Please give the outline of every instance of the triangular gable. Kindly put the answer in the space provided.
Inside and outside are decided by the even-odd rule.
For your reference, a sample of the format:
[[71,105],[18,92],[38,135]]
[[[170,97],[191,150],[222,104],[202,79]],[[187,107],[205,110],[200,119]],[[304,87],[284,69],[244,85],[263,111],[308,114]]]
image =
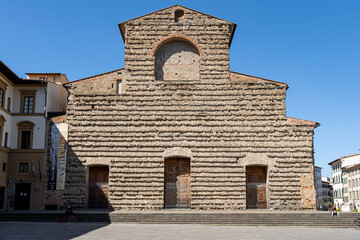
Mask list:
[[261,82],[273,84],[286,86],[287,89],[288,87],[289,86],[285,83],[277,81],[267,79],[259,77],[248,75],[245,74],[232,71],[230,71],[230,77],[232,81],[236,81],[253,82]]
[[199,14],[205,17],[209,20],[214,21],[231,24],[235,24],[234,23],[205,13],[192,9],[177,4],[175,5],[158,10],[141,16],[130,19],[121,23],[118,24],[121,25],[122,25],[128,22],[135,21],[142,21],[152,19],[154,16],[159,14],[168,12],[169,10],[171,11],[174,9],[178,9],[176,8],[182,9],[195,13]]
[[[201,21],[205,20],[228,24],[231,25],[230,42],[230,44],[235,31],[236,25],[236,24],[213,16],[196,10],[194,10],[177,4],[172,6],[155,11],[135,18],[119,23],[118,26],[120,30],[124,43],[125,41],[125,27],[126,23],[138,21],[145,21],[153,19],[160,20],[156,16],[163,14],[172,14],[170,13],[177,9],[182,9],[192,13],[198,15],[197,20],[201,20]],[[201,17],[202,19],[199,18]]]
[[294,118],[290,117],[286,117],[288,123],[292,125],[308,125],[314,128],[316,128],[316,127],[320,126],[320,123],[308,120]]
[[64,84],[65,86],[68,85],[76,84],[81,83],[92,81],[98,79],[100,77],[104,77],[104,76],[113,74],[115,77],[119,71],[120,72],[124,71],[124,68],[120,68],[122,69],[118,69],[103,73],[95,75],[80,79]]

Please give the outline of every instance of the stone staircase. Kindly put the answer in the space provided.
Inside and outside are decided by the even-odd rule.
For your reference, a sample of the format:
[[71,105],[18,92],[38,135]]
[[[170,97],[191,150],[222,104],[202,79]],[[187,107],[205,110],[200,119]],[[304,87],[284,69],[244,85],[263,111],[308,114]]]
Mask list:
[[[341,213],[340,217],[331,217],[330,212],[283,212],[263,211],[215,212],[193,211],[145,211],[141,212],[121,211],[108,212],[104,211],[86,211],[80,210],[75,212],[78,222],[93,222],[124,223],[170,224],[197,224],[251,226],[297,226],[320,227],[336,227],[343,228],[352,227],[352,223],[356,218],[360,217],[360,213]],[[63,212],[55,211],[48,211],[28,212],[8,211],[6,212],[0,212],[0,221],[46,222],[59,222]]]

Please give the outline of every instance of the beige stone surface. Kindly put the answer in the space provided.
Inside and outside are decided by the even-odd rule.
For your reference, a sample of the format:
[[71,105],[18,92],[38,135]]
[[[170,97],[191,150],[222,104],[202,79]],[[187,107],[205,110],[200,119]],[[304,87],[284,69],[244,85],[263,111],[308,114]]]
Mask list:
[[[174,23],[173,16],[176,6],[122,23],[125,30],[125,68],[67,84],[70,94],[67,119],[69,124],[68,160],[65,199],[75,206],[85,207],[87,202],[86,164],[90,162],[110,164],[109,200],[112,207],[116,209],[162,209],[164,205],[164,158],[170,154],[188,154],[191,159],[191,209],[212,209],[217,210],[246,208],[246,186],[245,173],[247,165],[267,165],[268,208],[290,210],[312,210],[315,206],[315,195],[313,171],[313,136],[316,123],[309,121],[286,118],[285,99],[287,86],[286,84],[229,71],[229,48],[231,23],[186,9],[183,22]],[[199,77],[184,81],[178,80],[156,80],[155,70],[156,50],[160,40],[165,38],[169,44],[174,34],[179,37],[173,38],[178,42],[181,35],[194,39],[195,47],[202,50],[199,54]],[[117,80],[122,80],[124,90],[119,96],[116,90]]]

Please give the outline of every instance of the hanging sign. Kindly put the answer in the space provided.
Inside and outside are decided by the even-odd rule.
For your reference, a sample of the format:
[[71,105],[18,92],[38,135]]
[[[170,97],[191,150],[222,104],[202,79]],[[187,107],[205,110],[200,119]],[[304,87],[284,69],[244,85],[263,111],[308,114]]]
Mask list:
[[58,145],[57,172],[56,189],[59,190],[64,190],[65,188],[65,182],[66,162],[67,144],[68,128],[68,124],[64,123],[60,123],[59,126],[59,133],[60,131]]
[[49,187],[48,188],[52,190],[64,190],[65,185],[65,181],[66,161],[67,146],[68,124],[64,123],[52,124],[51,134],[50,157]]

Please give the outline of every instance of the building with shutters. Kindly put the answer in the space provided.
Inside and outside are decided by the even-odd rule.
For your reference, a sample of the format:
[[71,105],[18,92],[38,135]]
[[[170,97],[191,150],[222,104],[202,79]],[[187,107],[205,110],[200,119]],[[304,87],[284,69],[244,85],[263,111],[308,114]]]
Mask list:
[[[352,193],[352,200],[354,192],[352,188],[348,188],[350,183],[350,187],[355,185],[348,182],[348,177],[347,171],[354,172],[352,167],[360,163],[360,154],[353,154],[355,155],[344,156],[337,159],[333,161],[328,164],[332,167],[333,187],[333,194],[334,204],[339,207],[344,204],[349,204],[349,189]],[[356,197],[356,191],[355,194]]]
[[356,155],[358,159],[357,163],[351,165],[343,168],[344,169],[342,170],[346,172],[347,179],[348,193],[348,202],[353,208],[354,209],[360,209],[360,154]]
[[125,47],[125,64],[124,68],[74,81],[64,85],[69,93],[67,114],[68,134],[68,151],[65,188],[61,196],[65,203],[77,207],[99,207],[136,210],[174,208],[207,209],[221,210],[254,208],[296,210],[314,210],[316,206],[316,192],[314,182],[313,137],[317,122],[286,117],[285,98],[288,84],[230,71],[229,66],[229,51],[237,24],[178,5],[176,5],[123,22],[118,25]]

